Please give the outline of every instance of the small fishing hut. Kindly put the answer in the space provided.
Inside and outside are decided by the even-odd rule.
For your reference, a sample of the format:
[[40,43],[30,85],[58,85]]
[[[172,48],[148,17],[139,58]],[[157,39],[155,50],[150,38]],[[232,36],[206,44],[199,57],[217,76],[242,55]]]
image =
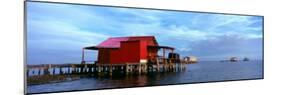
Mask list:
[[[98,54],[96,64],[98,66],[105,67],[111,69],[115,67],[115,68],[119,68],[124,69],[128,72],[137,70],[138,72],[157,71],[168,71],[168,69],[172,69],[172,70],[176,69],[175,63],[181,63],[179,62],[181,61],[176,61],[177,58],[179,60],[179,56],[177,57],[173,47],[167,46],[163,46],[159,45],[154,36],[130,36],[128,37],[113,37],[109,38],[106,40],[95,46],[91,46],[85,47],[82,50],[82,64],[85,64],[86,62],[84,59],[84,54],[85,50],[97,50]],[[158,51],[162,51],[162,55],[158,55]],[[165,54],[169,54],[169,57],[165,57],[168,56]]]

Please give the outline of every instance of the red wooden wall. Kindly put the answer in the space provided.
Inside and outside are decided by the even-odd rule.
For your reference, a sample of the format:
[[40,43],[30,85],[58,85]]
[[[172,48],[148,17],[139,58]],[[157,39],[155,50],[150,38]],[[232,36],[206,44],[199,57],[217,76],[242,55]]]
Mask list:
[[140,58],[140,41],[127,41],[125,42],[121,42],[121,45],[119,49],[115,50],[110,50],[110,62],[111,64],[124,63],[135,63],[139,62]]
[[154,58],[157,54],[157,49],[148,49],[147,45],[152,45],[154,44],[153,40],[137,40],[133,41],[122,41],[120,45],[120,48],[114,49],[105,48],[103,49],[99,49],[98,56],[98,63],[103,64],[116,64],[133,63],[140,63],[140,60],[147,60],[148,62],[148,58]]

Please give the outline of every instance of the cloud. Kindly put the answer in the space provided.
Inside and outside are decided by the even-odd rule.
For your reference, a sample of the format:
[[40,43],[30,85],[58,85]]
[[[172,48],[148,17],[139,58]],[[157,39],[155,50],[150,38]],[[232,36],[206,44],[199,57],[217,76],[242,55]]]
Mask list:
[[80,28],[67,23],[58,21],[47,21],[43,20],[37,21],[29,20],[28,23],[28,30],[27,32],[28,36],[32,36],[27,39],[30,41],[37,41],[39,40],[44,42],[45,41],[51,43],[69,43],[76,44],[74,43],[93,44],[97,44],[101,41],[110,36],[104,34],[93,31],[84,30],[78,29]]
[[[27,45],[28,45],[27,49],[27,53],[28,63],[36,64],[41,63],[66,63],[77,62],[79,63],[81,59],[81,49],[84,47],[89,46],[96,45],[102,41],[109,37],[109,36],[104,34],[92,31],[78,29],[80,28],[68,23],[57,21],[52,21],[38,20],[32,21],[34,20],[29,20],[27,26]],[[87,55],[91,55],[94,60],[96,55],[89,54]]]
[[[81,48],[86,46],[98,44],[109,37],[151,35],[155,36],[159,44],[162,45],[173,46],[182,55],[195,55],[207,59],[214,58],[218,59],[219,58],[235,55],[240,56],[245,55],[254,57],[258,57],[262,52],[262,29],[263,21],[262,17],[250,16],[227,15],[223,14],[211,14],[201,13],[153,10],[137,9],[119,8],[95,6],[70,5],[66,4],[59,4],[43,3],[29,2],[27,6],[27,25],[29,60],[34,63],[42,61],[42,60],[56,62],[60,61],[61,62],[77,62],[81,60],[80,58]],[[58,55],[55,57],[51,56]]]

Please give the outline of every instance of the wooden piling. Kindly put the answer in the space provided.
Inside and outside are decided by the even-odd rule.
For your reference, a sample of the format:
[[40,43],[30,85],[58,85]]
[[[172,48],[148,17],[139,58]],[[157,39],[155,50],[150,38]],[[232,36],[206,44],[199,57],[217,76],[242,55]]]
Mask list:
[[72,67],[66,67],[68,68],[68,72],[66,73],[70,74],[71,70],[69,69]]
[[127,63],[125,68],[126,70],[126,75],[128,75],[129,71],[129,65]]
[[55,66],[53,69],[52,67],[52,75],[55,75],[55,68],[56,70]]
[[138,74],[141,74],[141,64],[140,64],[138,65],[137,66]]
[[26,72],[27,78],[29,75],[29,69],[27,69]]
[[32,70],[32,75],[35,75],[35,70]]
[[38,70],[38,75],[40,75],[41,71],[40,67]]
[[62,67],[59,67],[59,74],[63,74]]
[[48,75],[49,73],[48,68],[46,67],[44,68],[43,69],[43,75]]

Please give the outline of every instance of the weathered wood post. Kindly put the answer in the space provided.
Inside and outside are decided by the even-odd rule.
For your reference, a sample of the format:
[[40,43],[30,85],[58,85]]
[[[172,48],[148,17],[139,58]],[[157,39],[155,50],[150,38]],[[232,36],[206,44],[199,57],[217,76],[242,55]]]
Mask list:
[[130,74],[129,73],[129,66],[126,62],[126,69],[125,67],[126,71],[126,75]]
[[27,78],[29,75],[29,69],[27,67],[26,74]]
[[84,54],[85,48],[82,48],[82,60],[81,64],[85,64],[84,56],[85,52]]
[[116,72],[120,74],[126,74],[127,73],[126,69],[126,65],[118,65],[120,66],[116,66]]
[[106,69],[104,64],[103,66],[102,64],[101,69],[100,75],[102,75],[103,76],[105,72]]
[[52,65],[50,63],[48,66],[48,74],[51,75],[51,71]]
[[180,63],[180,71],[183,71],[183,65],[184,64]]
[[145,64],[144,67],[144,73],[146,74],[148,72],[147,68],[147,64]]
[[43,68],[43,75],[48,75],[49,73],[49,66],[45,66],[41,68]]
[[162,72],[165,72],[166,68],[165,69],[165,64],[162,64]]
[[167,64],[167,72],[170,72],[171,68],[170,69],[170,64]]
[[123,70],[122,69],[123,74],[127,75],[126,74],[127,72],[127,68],[126,64],[122,66]]
[[98,73],[102,72],[101,71],[101,66],[98,66]]
[[49,71],[48,72],[48,67],[43,67],[43,75],[48,75]]
[[52,70],[52,75],[55,75],[55,69],[57,68],[54,67],[52,68],[53,72]]
[[32,75],[35,75],[35,70],[33,68],[32,73]]
[[76,72],[75,71],[76,69],[74,64],[71,65],[72,70],[71,74],[75,74]]
[[84,66],[82,65],[80,65],[80,73],[84,73]]
[[141,73],[141,64],[139,64],[137,66],[139,76]]
[[[159,72],[159,61],[155,62],[157,63],[156,66],[156,71]],[[164,59],[164,58],[163,57],[163,59]]]
[[59,67],[59,74],[63,74],[62,67]]
[[67,66],[68,70],[68,74],[70,74],[71,70],[71,66]]
[[112,66],[110,64],[109,69],[109,75],[112,76]]
[[90,64],[88,67],[88,72],[91,73],[92,73],[92,66]]
[[163,47],[163,64],[165,64],[165,49]]
[[176,63],[174,64],[175,66],[175,71],[178,72],[180,71],[180,64]]
[[76,67],[77,72],[76,70],[77,74],[80,74],[81,73],[81,69],[80,71],[81,67],[79,66]]
[[133,71],[134,66],[130,64],[129,67],[129,73],[130,75]]
[[97,74],[97,66],[98,65],[94,64],[93,70],[95,77]]
[[83,68],[82,67],[83,73],[87,73],[87,64],[85,64],[82,66]]
[[39,76],[41,72],[41,68],[39,68],[38,70],[38,74]]
[[175,73],[176,71],[176,64],[174,62],[173,67]]
[[145,72],[144,68],[144,64],[141,64],[140,69],[141,67],[141,74],[144,74]]

